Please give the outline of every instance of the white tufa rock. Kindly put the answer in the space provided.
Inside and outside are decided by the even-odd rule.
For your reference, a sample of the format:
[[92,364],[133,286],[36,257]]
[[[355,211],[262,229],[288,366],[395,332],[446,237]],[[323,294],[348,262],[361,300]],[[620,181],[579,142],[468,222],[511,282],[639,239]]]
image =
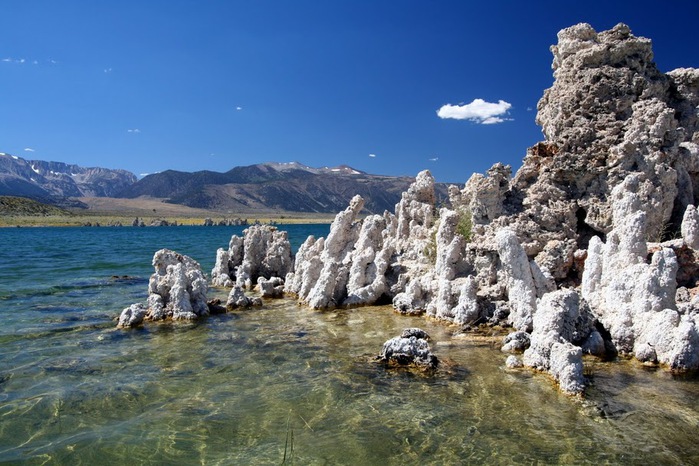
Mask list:
[[209,314],[207,303],[207,296],[208,286],[198,263],[189,257],[167,249],[161,249],[154,254],[152,263],[155,270],[149,281],[147,307],[145,314],[141,316],[140,308],[132,306],[124,310],[119,320],[119,326],[132,326],[137,325],[144,320],[182,319],[193,320]]
[[263,277],[258,277],[257,284],[262,298],[279,298],[283,296],[284,292],[284,280],[279,277],[274,277],[267,279]]
[[235,285],[229,293],[226,303],[226,308],[229,312],[239,308],[247,308],[253,306],[260,306],[263,304],[261,299],[257,297],[248,297],[242,287]]
[[477,282],[475,277],[469,276],[461,288],[457,305],[453,310],[453,322],[460,325],[463,325],[475,323],[479,317],[479,309],[477,299]]
[[383,232],[387,229],[387,220],[382,216],[374,215],[366,218],[363,223],[352,253],[347,288],[347,297],[342,304],[350,306],[373,304],[384,294],[388,292],[388,287],[386,275],[390,264],[390,259],[393,253],[393,248],[389,245],[384,246]]
[[514,232],[508,229],[503,229],[497,233],[496,239],[498,250],[503,267],[507,275],[508,285],[508,296],[511,309],[509,319],[510,324],[517,330],[532,331],[532,318],[536,310],[536,289],[529,261]]
[[404,330],[400,336],[392,338],[384,343],[383,347],[378,359],[389,366],[399,366],[414,367],[423,370],[433,370],[437,368],[439,363],[438,358],[432,353],[428,341],[430,336],[425,332],[418,328],[410,328]]
[[117,328],[130,328],[135,327],[142,324],[147,312],[147,310],[143,304],[139,303],[134,304],[123,310],[119,318]]
[[638,190],[641,184],[631,175],[613,191],[621,206],[626,206],[629,210],[614,207],[614,228],[609,234],[605,243],[595,237],[591,240],[582,280],[582,295],[589,303],[595,315],[611,335],[613,343],[619,352],[633,355],[642,362],[665,364],[676,371],[699,369],[699,334],[697,330],[697,314],[682,314],[675,304],[677,264],[676,254],[669,248],[661,248],[653,254],[650,263],[646,262],[647,246],[643,235],[646,219],[644,213],[635,210],[639,202]]
[[[584,386],[582,355],[582,349],[572,344],[578,332],[576,325],[580,319],[580,306],[578,293],[571,290],[560,290],[543,295],[533,319],[533,330],[530,337],[531,341],[529,348],[524,352],[523,361],[524,365],[543,371],[549,372],[558,382],[562,391],[569,393],[582,393]],[[582,330],[589,335],[591,329],[587,328]]]
[[346,210],[338,214],[333,222],[320,257],[322,268],[316,282],[306,296],[301,296],[311,307],[319,309],[339,306],[347,295],[347,285],[349,278],[349,271],[351,264],[351,254],[358,237],[361,224],[357,222],[357,217],[364,205],[364,200],[359,196],[355,196]]
[[684,241],[692,250],[699,250],[699,213],[694,205],[688,205],[685,211],[681,225],[681,233]]
[[250,288],[256,283],[258,278],[285,277],[293,268],[291,253],[291,248],[286,231],[279,231],[276,227],[268,225],[253,225],[243,231],[244,237],[233,235],[230,241],[228,250],[218,249],[215,265],[212,271],[212,286],[230,287],[236,284],[241,287]]

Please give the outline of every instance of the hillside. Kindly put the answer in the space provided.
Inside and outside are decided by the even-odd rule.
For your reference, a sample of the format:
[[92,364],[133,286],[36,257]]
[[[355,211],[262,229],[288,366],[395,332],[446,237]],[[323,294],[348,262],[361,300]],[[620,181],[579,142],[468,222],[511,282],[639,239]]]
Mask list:
[[[253,211],[278,210],[298,212],[328,213],[343,209],[354,195],[358,194],[366,199],[366,211],[380,214],[385,210],[392,210],[401,197],[401,193],[408,188],[414,178],[371,175],[346,166],[314,168],[293,162],[289,163],[267,163],[235,168],[225,173],[206,171],[190,173],[170,170],[145,177],[122,191],[117,197],[132,198],[143,196],[166,199],[171,203],[185,205],[190,207],[216,210]],[[448,198],[446,185],[437,185],[438,199]]]
[[64,209],[59,208],[55,206],[46,204],[28,198],[9,196],[0,196],[0,216],[6,217],[11,216],[45,216],[49,215],[64,216],[68,216],[72,214]]
[[51,162],[36,160],[27,160],[17,156],[4,153],[0,153],[0,195],[27,197],[44,202],[64,206],[76,206],[75,202],[68,199],[77,197],[90,196],[106,197],[113,196],[136,181],[136,175],[124,170],[117,170],[95,167],[87,168],[60,162]]
[[[88,208],[79,198],[160,199],[171,204],[213,211],[230,211],[244,213],[272,212],[333,213],[344,208],[353,196],[359,194],[366,200],[365,211],[375,213],[392,210],[414,178],[372,175],[347,166],[312,168],[296,162],[286,163],[267,163],[236,167],[224,173],[211,171],[185,172],[170,170],[150,175],[138,181],[134,174],[124,170],[115,170],[95,167],[87,168],[63,163],[24,159],[10,154],[0,153],[0,195],[23,197],[65,208]],[[447,185],[436,184],[437,199],[448,200]]]

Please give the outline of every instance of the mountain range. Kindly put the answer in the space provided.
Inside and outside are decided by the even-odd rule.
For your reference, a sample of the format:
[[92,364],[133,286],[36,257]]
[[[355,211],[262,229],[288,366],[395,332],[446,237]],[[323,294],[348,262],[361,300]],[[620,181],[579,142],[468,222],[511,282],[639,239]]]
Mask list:
[[25,197],[41,201],[50,204],[64,206],[77,206],[81,205],[70,198],[87,197],[115,197],[123,190],[137,181],[137,177],[132,173],[125,170],[117,170],[94,167],[86,168],[60,162],[49,162],[37,160],[26,160],[20,157],[0,152],[0,195]]
[[[88,197],[138,198],[143,197],[162,199],[169,203],[211,210],[241,212],[279,211],[321,213],[335,213],[346,208],[353,195],[360,194],[365,200],[365,208],[368,212],[377,213],[393,209],[404,191],[408,188],[414,178],[373,175],[346,166],[314,168],[295,162],[285,163],[267,163],[236,167],[224,173],[211,171],[185,172],[169,170],[147,176],[139,180],[129,171],[98,168],[84,168],[59,162],[48,162],[23,159],[17,156],[0,153],[0,195],[22,196],[61,206],[71,205],[75,198]],[[437,197],[447,199],[447,185],[437,184]]]

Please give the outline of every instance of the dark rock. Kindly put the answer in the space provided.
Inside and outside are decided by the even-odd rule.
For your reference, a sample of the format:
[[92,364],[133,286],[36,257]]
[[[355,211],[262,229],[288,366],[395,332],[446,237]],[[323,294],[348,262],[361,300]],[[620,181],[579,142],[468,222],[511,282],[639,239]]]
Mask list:
[[383,347],[378,359],[390,367],[412,367],[427,371],[434,370],[439,366],[439,359],[433,354],[427,341],[429,337],[427,333],[418,328],[410,328],[404,330],[400,336],[391,339],[384,343]]

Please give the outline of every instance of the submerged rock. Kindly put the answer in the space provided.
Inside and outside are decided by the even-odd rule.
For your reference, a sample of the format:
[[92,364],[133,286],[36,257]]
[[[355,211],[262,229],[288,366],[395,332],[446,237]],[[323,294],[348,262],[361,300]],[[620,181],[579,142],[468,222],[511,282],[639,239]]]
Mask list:
[[146,306],[138,304],[125,309],[120,316],[118,326],[124,328],[139,325],[145,320],[162,320],[166,319],[179,320],[193,320],[209,314],[207,303],[207,296],[208,286],[198,263],[189,257],[167,249],[161,249],[154,254],[152,263],[156,273],[151,275],[148,288],[149,294]]
[[410,367],[428,371],[437,369],[439,362],[436,356],[432,353],[428,342],[429,336],[426,332],[418,328],[411,328],[404,330],[400,336],[391,339],[385,342],[378,359],[390,367]]

